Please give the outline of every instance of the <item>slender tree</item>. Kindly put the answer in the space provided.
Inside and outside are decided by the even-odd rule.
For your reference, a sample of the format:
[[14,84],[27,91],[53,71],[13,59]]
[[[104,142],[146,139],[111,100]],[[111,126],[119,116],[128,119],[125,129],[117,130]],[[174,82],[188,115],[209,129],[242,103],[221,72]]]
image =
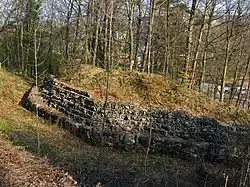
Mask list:
[[197,0],[192,0],[192,4],[190,12],[188,26],[187,31],[186,48],[187,51],[185,55],[185,61],[184,68],[183,79],[182,83],[186,84],[187,80],[189,77],[189,69],[190,61],[192,53],[193,36],[194,22],[196,10],[197,4]]
[[155,14],[156,0],[150,0],[150,10],[148,28],[146,43],[145,48],[143,60],[143,71],[145,71],[147,64],[147,72],[150,73],[151,71],[151,56],[152,42],[153,32],[154,18]]

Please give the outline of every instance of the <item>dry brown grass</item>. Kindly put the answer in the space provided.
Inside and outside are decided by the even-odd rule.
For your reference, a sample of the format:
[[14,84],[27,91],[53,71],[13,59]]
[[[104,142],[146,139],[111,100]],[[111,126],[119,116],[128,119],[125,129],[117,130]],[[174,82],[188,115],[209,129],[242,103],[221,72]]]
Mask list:
[[[25,81],[21,77],[15,76],[5,71],[0,69],[0,151],[0,186],[47,186],[75,186],[75,182],[72,177],[65,172],[63,170],[48,163],[47,157],[42,157],[40,158],[26,151],[26,146],[14,146],[10,143],[11,134],[13,136],[21,132],[26,132],[35,136],[37,131],[34,129],[36,122],[36,120],[33,115],[21,108],[18,104],[21,98],[28,87]],[[32,145],[36,148],[36,141]],[[38,131],[42,132],[42,128]],[[18,145],[18,142],[15,142]]]
[[[148,176],[143,176],[142,172],[143,168],[144,154],[132,152],[127,152],[106,147],[98,147],[92,146],[73,136],[68,132],[53,125],[48,122],[41,119],[37,120],[35,115],[24,109],[18,104],[24,93],[29,87],[23,79],[0,69],[0,89],[1,97],[0,104],[0,134],[4,134],[0,138],[0,148],[1,152],[0,161],[0,184],[4,182],[4,186],[25,186],[24,183],[28,186],[43,186],[42,184],[47,181],[44,186],[54,186],[47,177],[49,176],[53,181],[55,186],[60,186],[62,180],[67,179],[70,183],[72,175],[83,187],[86,184],[92,184],[89,186],[94,186],[103,179],[105,183],[125,184],[135,180],[148,181]],[[166,167],[172,167],[172,158],[150,155],[148,161],[148,171],[150,178],[159,176],[163,169],[162,163],[166,163]],[[39,152],[37,148],[37,135],[38,131],[40,135],[40,141],[41,147]],[[34,182],[31,178],[36,175]],[[124,176],[119,180],[119,175]],[[69,175],[64,176],[68,171]],[[101,157],[98,156],[101,151]],[[13,156],[12,160],[8,159]]]
[[[165,107],[172,109],[180,109],[192,115],[203,115],[213,117],[223,122],[233,121],[235,117],[236,111],[236,107],[228,107],[227,105],[215,100],[209,98],[205,95],[196,91],[185,88],[177,82],[170,81],[159,75],[152,74],[150,75],[145,73],[116,70],[110,70],[110,76],[109,100],[127,102],[144,107],[150,106]],[[67,70],[62,73],[60,80],[76,88],[89,91],[94,98],[98,100],[103,100],[105,94],[107,73],[102,69],[88,65],[84,64],[70,68],[66,68]],[[247,111],[239,110],[239,122],[244,123],[248,123],[250,119]]]
[[[165,157],[160,155],[149,155],[147,166],[147,175],[143,175],[145,154],[141,152],[128,152],[107,147],[102,147],[92,146],[73,136],[68,132],[41,119],[37,120],[33,114],[19,106],[18,103],[25,92],[29,87],[24,80],[5,71],[0,70],[0,91],[1,95],[0,106],[0,135],[0,153],[0,186],[62,186],[62,180],[65,185],[68,181],[71,186],[74,182],[71,176],[77,181],[79,186],[95,186],[100,182],[109,186],[135,186],[139,184],[146,186],[147,181],[152,185],[159,184],[162,179],[164,172],[168,178],[167,183],[176,180],[173,170],[178,162],[178,169],[182,168],[180,173],[180,178],[184,177],[186,181],[189,179],[187,171],[194,167],[188,163],[169,156]],[[37,135],[38,131],[40,135],[40,152],[37,148]]]
[[0,186],[9,186],[13,187],[26,186],[42,186],[46,187],[51,186],[49,187],[55,186],[53,187],[62,186],[76,186],[76,183],[71,176],[64,172],[60,169],[53,166],[49,164],[47,159],[44,156],[42,159],[34,156],[31,154],[25,151],[24,147],[17,147],[19,146],[14,147],[7,141],[1,138],[0,139]]
[[[143,175],[144,163],[144,153],[127,152],[106,147],[94,147],[71,135],[67,132],[41,119],[37,120],[33,114],[20,107],[18,103],[25,92],[29,87],[26,82],[20,77],[15,76],[5,71],[0,70],[0,150],[0,186],[62,186],[62,181],[65,180],[64,185],[68,182],[73,182],[72,175],[79,185],[85,185],[94,186],[101,181],[102,184],[117,186],[135,186],[139,184],[142,186],[161,184],[162,176],[167,185],[177,180],[175,173],[177,170],[180,181],[186,182],[179,186],[186,186],[188,182],[193,182],[196,176],[194,164],[166,156],[150,154],[148,160],[147,171],[147,175]],[[110,99],[115,99],[120,98],[121,101],[131,101],[135,98],[142,102],[147,98],[142,89],[135,91],[138,85],[148,91],[151,98],[161,89],[162,79],[158,76],[151,76],[156,78],[151,79],[148,75],[134,73],[115,71],[112,80],[111,88],[114,87],[115,96],[110,95]],[[95,97],[101,99],[103,93],[105,80],[103,80],[104,73],[101,69],[90,70],[94,67],[89,67],[90,74],[82,73],[88,77],[84,79],[86,85],[80,84],[75,84],[85,89],[90,90]],[[158,104],[166,102],[174,97],[174,94],[180,92],[182,88],[177,85],[170,83],[164,83],[166,86],[173,85],[172,90],[164,92],[168,99],[164,100],[160,100]],[[37,148],[37,134],[39,131],[41,147],[39,152]],[[160,82],[156,90],[153,85]],[[122,75],[121,79],[116,78]],[[128,87],[132,92],[128,92]],[[152,101],[149,98],[148,103]],[[67,82],[71,84],[69,79]],[[87,82],[91,80],[95,82]],[[121,94],[125,97],[120,97]],[[101,152],[101,157],[98,156]],[[67,176],[66,172],[70,173]],[[133,77],[138,79],[129,78]]]

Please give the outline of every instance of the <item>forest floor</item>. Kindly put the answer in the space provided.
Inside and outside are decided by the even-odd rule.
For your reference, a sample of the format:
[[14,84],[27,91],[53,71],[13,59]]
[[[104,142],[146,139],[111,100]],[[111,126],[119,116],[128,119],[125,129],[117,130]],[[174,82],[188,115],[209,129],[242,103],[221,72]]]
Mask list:
[[[107,147],[92,146],[73,136],[68,132],[42,119],[36,119],[35,115],[24,109],[18,104],[24,93],[30,86],[26,80],[20,77],[0,69],[0,187],[11,186],[115,186],[173,186],[186,187],[213,186],[220,186],[224,184],[223,174],[227,168],[225,164],[215,165],[208,163],[201,163],[194,161],[185,161],[177,159],[168,155],[163,155],[149,154],[146,161],[146,153],[142,152],[128,152],[124,150],[119,150]],[[235,171],[227,171],[233,187],[234,181]],[[94,96],[98,98],[98,90],[92,89]],[[153,83],[149,82],[145,89],[155,89],[147,86]],[[169,91],[173,94],[174,89]],[[177,87],[177,94],[180,87]],[[137,83],[142,85],[145,83]]]

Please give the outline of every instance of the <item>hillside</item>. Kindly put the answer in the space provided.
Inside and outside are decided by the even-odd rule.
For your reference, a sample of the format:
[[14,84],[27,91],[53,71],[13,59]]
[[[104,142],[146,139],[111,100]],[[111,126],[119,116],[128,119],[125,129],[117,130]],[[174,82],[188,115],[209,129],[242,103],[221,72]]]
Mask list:
[[[196,187],[203,186],[205,182],[210,187],[224,184],[223,172],[226,166],[222,165],[214,165],[210,163],[205,163],[185,161],[171,157],[170,155],[165,156],[161,155],[149,154],[147,158],[145,152],[129,152],[106,147],[102,147],[92,146],[77,138],[72,136],[69,132],[65,131],[50,123],[41,119],[37,120],[35,116],[18,105],[24,92],[29,88],[29,84],[21,77],[19,77],[0,69],[0,170],[0,186],[77,186],[89,186],[165,186]],[[230,184],[234,185],[239,182],[239,177],[234,169],[229,169],[227,173],[230,179]],[[89,88],[93,94],[98,93],[95,89],[89,84]],[[38,133],[40,140],[40,149],[37,148]],[[96,94],[95,97],[101,99],[101,95]],[[182,88],[177,86],[177,90]]]
[[[7,72],[0,69],[0,151],[0,187],[11,186],[59,186],[75,186],[75,182],[72,177],[60,168],[49,163],[49,160],[45,157],[38,158],[38,153],[34,154],[30,153],[28,149],[35,149],[36,141],[29,139],[36,134],[37,129],[33,129],[34,125],[41,123],[36,121],[32,114],[23,110],[18,104],[24,92],[29,87],[22,78],[14,76]],[[34,144],[26,147],[24,140],[29,141],[33,141]]]
[[[111,70],[109,75],[103,69],[84,64],[82,64],[77,66],[64,68],[61,72],[60,80],[70,85],[79,89],[86,90],[91,93],[94,98],[98,100],[104,100],[107,80],[107,74],[109,77],[109,85],[108,100],[127,102],[144,107],[154,106],[159,107],[166,107],[172,109],[179,109],[193,115],[213,117],[223,122],[231,122],[235,120],[240,123],[248,123],[250,120],[250,115],[248,115],[248,111],[238,110],[232,106],[228,107],[227,105],[215,100],[209,98],[204,94],[190,89],[184,88],[181,84],[166,79],[159,75],[152,74],[150,75],[145,73],[124,71],[120,70]],[[236,114],[238,118],[235,118]]]
[[[179,186],[198,186],[191,183],[203,183],[203,179],[197,178],[196,169],[192,163],[185,162],[169,156],[165,157],[158,155],[148,155],[147,162],[145,166],[145,153],[128,152],[106,147],[98,147],[92,146],[73,136],[67,131],[65,131],[50,123],[41,119],[37,120],[33,114],[18,105],[24,93],[29,87],[28,83],[22,78],[0,69],[0,169],[0,187],[12,186],[16,187],[23,186],[76,186],[76,181],[78,186],[131,186],[153,186],[164,183],[173,187],[178,179]],[[214,166],[204,163],[208,170],[214,173],[218,170],[211,170]],[[37,145],[38,133],[40,138],[40,150]],[[176,171],[180,169],[177,180],[175,176]],[[215,182],[214,174],[210,181]],[[187,171],[192,170],[192,177]]]

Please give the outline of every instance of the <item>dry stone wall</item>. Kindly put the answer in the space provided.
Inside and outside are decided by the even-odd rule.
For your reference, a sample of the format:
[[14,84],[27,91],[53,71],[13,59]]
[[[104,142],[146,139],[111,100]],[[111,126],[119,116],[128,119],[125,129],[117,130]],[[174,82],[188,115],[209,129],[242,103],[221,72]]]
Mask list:
[[[159,108],[154,108],[142,109],[129,104],[125,104],[113,102],[108,102],[105,108],[102,102],[95,102],[87,92],[76,90],[54,79],[44,80],[44,84],[40,87],[38,99],[32,96],[36,95],[34,88],[31,88],[24,96],[20,104],[31,111],[35,111],[37,106],[39,112],[39,116],[50,120],[54,123],[67,129],[75,135],[91,143],[98,144],[102,142],[106,145],[117,147],[124,147],[128,149],[147,149],[150,144],[150,152],[155,152],[174,155],[189,160],[203,160],[213,162],[238,162],[240,158],[245,152],[246,148],[249,144],[248,132],[248,128],[239,126],[222,125],[213,118],[192,116],[180,111],[176,111]],[[39,104],[38,100],[44,104]]]

